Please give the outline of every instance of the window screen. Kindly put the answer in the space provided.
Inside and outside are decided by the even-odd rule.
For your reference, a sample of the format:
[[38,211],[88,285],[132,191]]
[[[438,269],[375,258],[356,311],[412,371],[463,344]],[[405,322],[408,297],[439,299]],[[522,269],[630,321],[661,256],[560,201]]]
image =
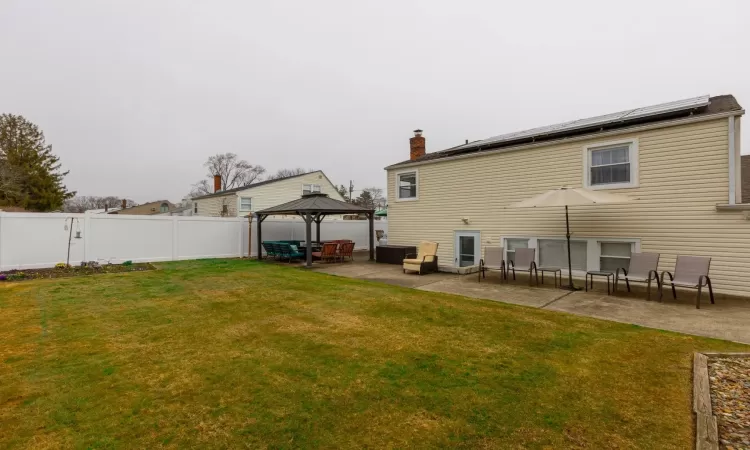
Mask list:
[[[555,267],[564,269],[568,269],[567,248],[567,240],[540,239],[538,242],[540,267]],[[587,241],[571,241],[571,265],[573,270],[587,270]]]
[[629,271],[629,266],[632,244],[628,242],[601,242],[600,262],[600,270],[614,272],[619,268],[624,268]]
[[397,182],[398,186],[399,198],[403,199],[406,198],[417,198],[417,187],[416,172],[409,173],[399,174]]
[[590,150],[590,185],[599,185],[621,183],[630,183],[631,177],[630,146],[626,144],[614,147],[596,149]]

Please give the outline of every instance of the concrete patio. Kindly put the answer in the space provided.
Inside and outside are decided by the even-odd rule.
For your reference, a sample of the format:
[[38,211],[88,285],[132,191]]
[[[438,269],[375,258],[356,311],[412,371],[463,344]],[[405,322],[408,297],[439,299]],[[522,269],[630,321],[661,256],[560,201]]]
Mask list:
[[[462,275],[446,273],[434,273],[420,276],[415,274],[404,274],[400,266],[383,264],[366,261],[365,255],[358,255],[357,261],[331,264],[316,263],[311,270],[341,276],[380,282],[428,291],[439,292],[557,311],[690,334],[717,338],[750,344],[750,300],[717,296],[715,305],[711,305],[706,291],[699,310],[694,307],[695,291],[678,292],[678,300],[672,299],[671,292],[665,289],[663,302],[657,302],[658,295],[654,285],[652,293],[653,301],[646,301],[645,289],[633,285],[634,293],[620,292],[616,295],[606,295],[606,285],[595,285],[595,291],[567,291],[553,287],[551,278],[545,278],[545,286],[529,287],[527,278],[519,274],[518,280],[501,284],[499,274],[493,273],[480,283],[477,282],[477,274]],[[626,290],[621,282],[620,291]]]

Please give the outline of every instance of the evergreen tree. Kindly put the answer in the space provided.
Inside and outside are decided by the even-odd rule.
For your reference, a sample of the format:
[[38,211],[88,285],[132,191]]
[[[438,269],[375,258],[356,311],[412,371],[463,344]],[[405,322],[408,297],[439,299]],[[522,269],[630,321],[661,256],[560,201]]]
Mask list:
[[59,158],[53,154],[51,146],[46,144],[42,131],[34,124],[30,122],[23,117],[10,114],[1,114],[0,119],[0,160],[17,178],[17,190],[4,190],[0,192],[0,202],[8,205],[21,207],[25,209],[39,211],[47,211],[61,209],[65,200],[74,196],[76,192],[68,192],[62,180],[69,172],[60,172]]

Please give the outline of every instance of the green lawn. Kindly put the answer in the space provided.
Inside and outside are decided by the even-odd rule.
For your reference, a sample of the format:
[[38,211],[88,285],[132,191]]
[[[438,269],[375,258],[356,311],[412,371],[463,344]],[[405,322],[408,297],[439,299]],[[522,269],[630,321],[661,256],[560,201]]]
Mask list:
[[4,284],[0,288],[0,448],[170,448],[414,447],[459,446],[473,448],[688,448],[692,445],[691,386],[691,352],[698,350],[746,350],[746,346],[557,313],[318,274],[300,269],[240,260],[211,260],[161,264],[159,271]]

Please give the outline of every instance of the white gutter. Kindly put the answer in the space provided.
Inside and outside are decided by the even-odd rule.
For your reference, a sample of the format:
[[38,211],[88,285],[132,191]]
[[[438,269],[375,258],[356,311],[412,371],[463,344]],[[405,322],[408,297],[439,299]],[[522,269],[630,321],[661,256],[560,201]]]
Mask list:
[[736,158],[735,135],[735,116],[731,115],[728,118],[728,140],[729,162],[729,195],[728,204],[733,206],[736,202],[736,167],[737,163]]

